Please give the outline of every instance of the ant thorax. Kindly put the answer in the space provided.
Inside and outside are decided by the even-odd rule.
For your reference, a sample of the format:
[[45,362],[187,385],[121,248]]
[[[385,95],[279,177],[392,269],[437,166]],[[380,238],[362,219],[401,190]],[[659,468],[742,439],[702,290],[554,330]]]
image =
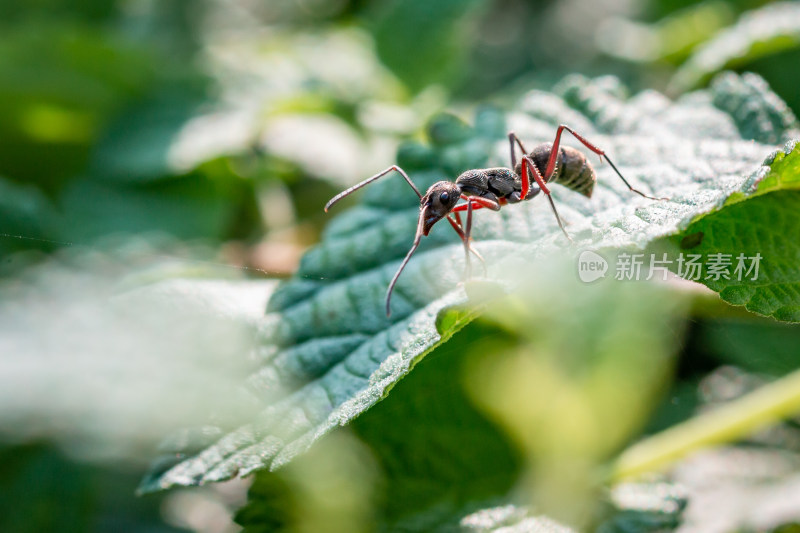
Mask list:
[[478,196],[495,200],[508,198],[515,192],[519,193],[521,190],[521,181],[519,177],[512,169],[501,167],[496,168],[476,169],[467,171],[463,173],[457,178],[456,183],[461,189],[462,193],[469,196]]

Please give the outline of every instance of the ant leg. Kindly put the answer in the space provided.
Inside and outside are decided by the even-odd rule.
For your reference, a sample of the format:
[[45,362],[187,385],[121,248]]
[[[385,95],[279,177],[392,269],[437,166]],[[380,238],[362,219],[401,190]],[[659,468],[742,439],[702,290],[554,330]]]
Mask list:
[[515,168],[517,163],[516,160],[515,145],[514,147],[515,142],[519,147],[523,155],[525,155],[528,153],[521,141],[513,131],[508,133],[508,137],[510,146],[511,168]]
[[422,198],[422,194],[410,179],[406,173],[398,165],[392,165],[386,169],[336,195],[325,205],[324,210],[326,212],[337,202],[346,196],[393,171],[397,171],[411,187],[420,199]]
[[501,207],[500,203],[496,201],[476,196],[471,196],[461,195],[461,199],[467,200],[467,203],[457,206],[451,212],[459,212],[466,211],[469,203],[473,203],[474,209],[488,208],[494,211],[499,211]]
[[[476,256],[480,260],[485,274],[487,273],[487,269],[485,261],[481,254],[473,248],[469,239],[467,239],[466,235],[462,229],[459,213],[456,213],[456,220],[449,216],[446,218],[461,239],[464,245],[466,256],[470,252]],[[469,256],[464,260],[469,262]]]
[[[460,233],[465,242],[465,246],[469,246],[471,251],[479,258],[483,266],[484,274],[488,273],[484,258],[476,251],[472,248],[470,243],[471,239],[472,211],[480,209],[487,208],[495,210],[500,210],[500,203],[484,198],[478,197],[461,196],[467,200],[467,202],[458,206],[452,210],[460,223],[460,217],[459,213],[463,211],[467,211],[466,231]],[[467,260],[465,275],[468,279],[471,275],[471,266]]]
[[[471,248],[470,239],[472,220],[472,211],[484,208],[488,208],[497,211],[501,209],[501,204],[497,201],[486,198],[474,196],[469,196],[461,194],[461,198],[467,201],[466,203],[456,206],[452,211],[460,222],[460,217],[459,213],[463,211],[467,211],[467,215],[466,230],[463,235],[465,246],[470,246],[470,248],[479,258],[483,264],[484,272],[487,272],[484,259],[475,250]],[[467,262],[467,275],[471,274],[471,267],[468,259]]]
[[[472,221],[473,207],[473,203],[469,202],[467,205],[467,212],[465,232],[465,237],[467,244],[470,240],[471,229]],[[467,254],[467,260],[465,266],[465,280],[470,280],[472,273],[471,261],[469,259],[469,254]]]
[[562,231],[569,241],[573,242],[572,238],[570,237],[565,228],[561,218],[558,213],[554,202],[544,180],[540,174],[539,171],[532,161],[528,156],[524,156],[522,163],[522,173],[527,176],[528,172],[532,173],[535,180],[548,199],[559,226]]
[[558,127],[544,175],[545,179],[549,180],[555,168],[556,159],[559,149],[561,135],[564,129],[568,131],[585,146],[599,156],[602,163],[603,157],[606,160],[618,176],[631,191],[644,197],[653,200],[669,200],[669,198],[661,197],[652,197],[632,187],[629,182],[625,179],[615,165],[607,156],[604,151],[595,146],[582,136],[568,126],[562,124]]

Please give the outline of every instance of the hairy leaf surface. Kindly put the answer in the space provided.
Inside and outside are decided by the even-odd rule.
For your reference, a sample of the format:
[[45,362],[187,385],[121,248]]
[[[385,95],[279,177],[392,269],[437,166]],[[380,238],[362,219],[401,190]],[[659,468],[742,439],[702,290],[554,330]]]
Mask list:
[[[552,192],[575,243],[569,250],[643,249],[658,239],[684,242],[700,223],[710,226],[700,244],[709,252],[768,249],[761,266],[764,277],[750,283],[706,283],[728,301],[780,319],[800,321],[800,269],[792,259],[799,251],[797,229],[791,228],[791,208],[798,197],[800,149],[789,143],[776,158],[774,143],[788,141],[798,127],[793,117],[780,109],[780,101],[763,83],[728,75],[707,90],[689,94],[673,102],[651,90],[629,97],[616,79],[570,77],[550,93],[531,91],[508,117],[490,109],[480,110],[472,127],[449,115],[435,120],[428,129],[429,144],[408,144],[399,151],[398,160],[421,189],[473,167],[509,165],[506,130],[515,130],[530,149],[535,143],[551,141],[558,123],[567,123],[605,151],[635,187],[670,201],[651,201],[630,193],[608,165],[595,163],[599,181],[591,199],[557,186]],[[442,308],[468,301],[460,282],[464,271],[462,247],[451,229],[443,223],[435,227],[403,274],[393,295],[391,319],[382,312],[386,287],[410,245],[416,224],[418,199],[400,177],[388,177],[366,189],[361,205],[334,216],[321,244],[306,254],[297,275],[273,294],[260,330],[259,370],[247,379],[247,387],[264,406],[260,417],[197,453],[190,453],[173,467],[155,473],[141,488],[150,490],[222,480],[287,463],[332,429],[348,423],[378,402],[434,347],[447,340],[479,313],[475,306],[436,321]],[[473,236],[489,267],[485,277],[500,284],[528,258],[542,257],[568,247],[544,198],[492,212],[478,211]],[[565,137],[566,144],[582,148],[572,137]]]

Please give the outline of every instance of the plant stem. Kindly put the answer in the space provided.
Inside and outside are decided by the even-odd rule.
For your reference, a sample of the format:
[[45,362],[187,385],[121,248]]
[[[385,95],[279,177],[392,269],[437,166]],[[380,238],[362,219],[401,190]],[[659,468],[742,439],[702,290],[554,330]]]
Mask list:
[[659,470],[690,453],[709,446],[738,440],[794,414],[800,412],[800,369],[712,411],[702,414],[634,444],[621,454],[612,468],[611,481],[615,482],[650,471]]

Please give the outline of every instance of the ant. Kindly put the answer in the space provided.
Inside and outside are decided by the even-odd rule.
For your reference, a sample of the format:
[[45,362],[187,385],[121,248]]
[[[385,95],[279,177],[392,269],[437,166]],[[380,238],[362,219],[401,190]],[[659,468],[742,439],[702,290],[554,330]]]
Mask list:
[[[512,169],[503,167],[468,170],[459,175],[455,182],[441,181],[433,184],[423,195],[402,169],[394,165],[334,196],[325,206],[325,212],[341,199],[393,171],[398,172],[411,187],[420,199],[420,212],[415,238],[411,248],[388,286],[386,297],[386,316],[390,317],[390,302],[393,289],[400,275],[419,245],[422,237],[428,235],[433,225],[445,217],[464,243],[467,277],[471,271],[470,252],[480,259],[485,268],[485,262],[480,254],[471,247],[472,211],[485,208],[498,212],[502,206],[532,199],[541,192],[545,193],[560,228],[568,240],[572,242],[559,215],[547,184],[552,183],[560,184],[590,198],[597,179],[595,171],[583,153],[573,148],[560,145],[562,132],[568,131],[585,146],[600,157],[601,162],[605,159],[630,191],[652,200],[669,200],[650,196],[632,187],[604,152],[568,126],[561,124],[558,128],[553,143],[541,143],[529,153],[514,132],[508,133]],[[522,160],[518,163],[516,157],[516,146],[522,151]],[[461,223],[460,212],[467,212],[465,225]],[[458,205],[459,200],[466,201]]]

